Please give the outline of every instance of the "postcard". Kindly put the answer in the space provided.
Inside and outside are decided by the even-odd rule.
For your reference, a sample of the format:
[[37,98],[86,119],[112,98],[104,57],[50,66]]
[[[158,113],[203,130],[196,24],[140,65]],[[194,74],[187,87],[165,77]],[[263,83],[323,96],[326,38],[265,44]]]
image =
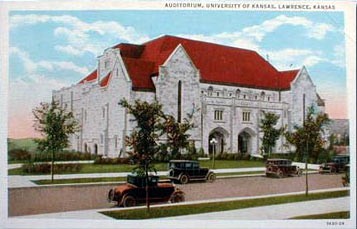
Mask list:
[[154,1],[98,1],[4,1],[0,3],[1,38],[0,43],[1,77],[0,90],[1,228],[276,228],[352,228],[356,221],[356,109],[356,4],[349,1]]

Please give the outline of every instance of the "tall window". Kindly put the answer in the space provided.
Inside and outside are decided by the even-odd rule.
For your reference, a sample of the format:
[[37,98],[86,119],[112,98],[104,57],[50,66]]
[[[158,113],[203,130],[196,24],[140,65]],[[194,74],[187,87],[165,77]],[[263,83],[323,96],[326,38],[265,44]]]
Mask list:
[[250,120],[250,112],[248,111],[243,111],[242,116],[243,123],[244,122],[249,122]]
[[215,110],[214,113],[214,120],[223,120],[223,110]]
[[182,91],[182,83],[180,80],[178,83],[178,96],[177,107],[178,105],[177,110],[177,118],[178,122],[181,122],[181,107]]

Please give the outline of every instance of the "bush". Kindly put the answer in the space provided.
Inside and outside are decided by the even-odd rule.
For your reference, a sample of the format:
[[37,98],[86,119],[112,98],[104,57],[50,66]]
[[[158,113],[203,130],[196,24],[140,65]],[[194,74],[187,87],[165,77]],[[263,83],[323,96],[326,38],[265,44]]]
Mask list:
[[24,149],[20,149],[16,148],[9,151],[8,155],[9,157],[9,161],[19,161],[30,160],[31,158],[31,153],[28,151]]
[[[85,160],[93,160],[98,156],[88,153],[84,153],[73,151],[61,151],[63,152],[59,152],[55,153],[55,161],[66,161]],[[35,162],[47,162],[52,160],[52,156],[51,153],[37,153],[33,155],[32,160]]]
[[98,156],[94,161],[94,164],[130,164],[130,159],[128,158],[118,158],[120,157],[114,158],[104,157],[102,155]]
[[[34,174],[49,174],[51,171],[51,164],[47,163],[27,163],[29,164],[25,164],[21,167],[23,172],[25,173]],[[54,172],[56,173],[73,172],[78,172],[82,169],[82,165],[77,163],[75,164],[55,164],[54,168]]]

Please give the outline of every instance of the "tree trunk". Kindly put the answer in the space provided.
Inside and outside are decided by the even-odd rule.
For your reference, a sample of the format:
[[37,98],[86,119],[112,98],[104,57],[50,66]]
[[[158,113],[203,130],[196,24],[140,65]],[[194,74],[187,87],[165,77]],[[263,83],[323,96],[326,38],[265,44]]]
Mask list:
[[54,178],[54,150],[52,150],[52,154],[51,165],[51,181],[53,184]]
[[147,212],[151,211],[150,210],[149,192],[149,183],[148,185],[149,181],[148,168],[148,166],[149,165],[145,164],[145,168],[146,184],[146,188],[145,186],[146,194],[146,202]]

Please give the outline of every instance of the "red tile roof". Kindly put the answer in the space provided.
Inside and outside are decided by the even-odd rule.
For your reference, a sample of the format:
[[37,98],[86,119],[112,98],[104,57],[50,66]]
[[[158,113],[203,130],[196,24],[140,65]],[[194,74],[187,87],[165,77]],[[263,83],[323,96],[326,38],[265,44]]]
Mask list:
[[92,72],[80,81],[78,84],[84,84],[82,83],[93,81],[97,79],[97,70],[95,70]]
[[253,51],[210,43],[171,36],[162,36],[162,37],[152,40],[141,45],[122,44],[112,47],[121,49],[121,55],[133,84],[133,90],[155,90],[151,77],[158,74],[159,66],[163,64],[178,45],[181,44],[188,54],[196,67],[200,70],[201,78],[201,82],[210,83],[234,85],[255,88],[278,90],[288,90],[292,81],[296,77],[298,70],[285,71],[281,72],[277,70],[268,62],[257,53]]
[[103,87],[109,86],[108,85],[108,84],[111,78],[112,72],[109,72],[100,82],[100,86]]

